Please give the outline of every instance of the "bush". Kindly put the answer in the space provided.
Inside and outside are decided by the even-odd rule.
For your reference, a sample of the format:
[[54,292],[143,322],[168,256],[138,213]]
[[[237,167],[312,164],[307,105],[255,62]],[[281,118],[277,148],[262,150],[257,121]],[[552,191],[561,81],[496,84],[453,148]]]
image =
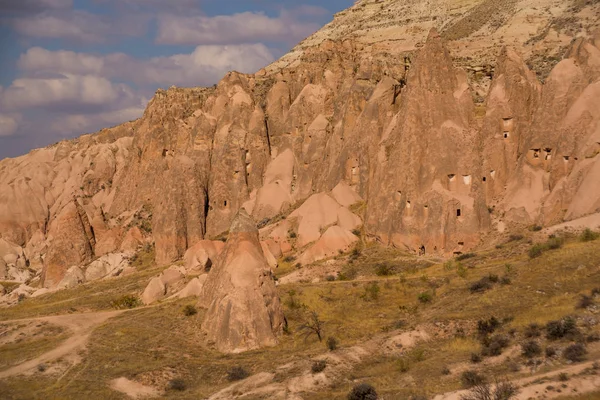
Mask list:
[[542,351],[541,347],[540,346],[536,341],[532,340],[531,340],[521,344],[522,354],[524,356],[527,358],[532,358],[540,355]]
[[365,292],[361,296],[364,300],[368,301],[373,300],[377,300],[379,296],[380,288],[377,282],[373,282],[368,284],[365,286]]
[[385,263],[381,263],[375,266],[375,274],[378,276],[389,276],[394,274],[394,272],[393,268],[389,265]]
[[566,337],[572,337],[578,334],[579,332],[577,328],[575,320],[569,317],[568,317],[561,320],[551,321],[547,323],[546,328],[546,337],[551,340],[555,340],[560,339]]
[[327,343],[327,348],[331,351],[337,350],[339,342],[338,341],[335,337],[329,337],[327,340],[326,345]]
[[587,353],[587,351],[584,345],[580,343],[576,343],[569,346],[564,350],[563,354],[564,358],[570,361],[575,362],[580,362],[584,360]]
[[564,382],[569,380],[569,378],[568,374],[563,372],[558,375],[559,381]]
[[238,366],[231,368],[227,373],[227,379],[230,381],[237,381],[242,380],[246,378],[250,375],[248,371],[246,371],[243,367],[239,366]]
[[481,362],[482,360],[482,356],[480,354],[476,353],[471,353],[471,357],[470,358],[472,363],[476,364]]
[[42,363],[38,365],[37,368],[39,372],[45,372],[47,369],[47,365],[43,363]]
[[546,357],[550,358],[556,355],[556,349],[554,347],[548,346],[547,348],[546,346],[545,353]]
[[600,340],[600,334],[598,333],[590,333],[586,338],[586,342],[590,343],[595,342],[599,342]]
[[531,231],[536,232],[540,231],[544,228],[542,226],[538,225],[533,225],[530,229]]
[[594,299],[590,296],[585,295],[581,295],[581,296],[576,306],[577,309],[585,309],[589,307],[594,305]]
[[443,368],[441,372],[443,376],[444,375],[450,375],[451,373],[450,369],[447,366]]
[[187,387],[185,381],[181,379],[173,379],[168,382],[167,386],[167,390],[184,391]]
[[466,254],[461,254],[456,257],[456,260],[461,261],[471,258],[477,257],[475,253],[464,253]]
[[475,386],[478,385],[484,384],[486,380],[484,376],[481,375],[475,371],[471,370],[467,370],[461,374],[461,381],[464,387],[466,388],[470,388]]
[[473,293],[482,293],[492,288],[493,284],[493,282],[491,281],[489,276],[486,276],[475,282],[471,284],[469,288],[472,294]]
[[545,248],[544,245],[540,244],[536,244],[529,249],[528,254],[529,258],[531,259],[539,257],[542,255]]
[[546,248],[553,250],[555,250],[561,248],[563,245],[564,241],[562,238],[554,237],[555,238],[551,238],[545,243]]
[[360,383],[362,384],[357,385],[352,389],[348,395],[348,400],[377,400],[378,396],[374,387],[370,385],[365,383]]
[[539,324],[535,323],[531,323],[525,328],[524,332],[524,336],[527,338],[532,338],[541,336],[541,327]]
[[297,259],[293,256],[289,255],[285,257],[284,257],[283,261],[289,263],[290,263],[296,260]]
[[495,335],[490,338],[485,337],[482,341],[483,346],[482,349],[482,354],[487,357],[492,356],[497,356],[502,354],[503,350],[508,346],[510,342],[508,338],[502,335]]
[[325,279],[326,281],[330,282],[335,281],[336,277],[332,275],[327,275]]
[[480,320],[479,319],[477,328],[480,335],[485,335],[493,333],[495,330],[499,328],[501,324],[500,322],[496,317],[492,316],[487,320]]
[[140,300],[137,296],[131,295],[125,295],[111,302],[112,307],[116,309],[132,309],[137,307],[141,305],[141,301]]
[[433,298],[433,295],[429,292],[423,292],[418,295],[418,299],[421,303],[426,304],[432,302]]
[[520,240],[524,239],[524,236],[520,234],[513,234],[509,236],[508,242],[520,241]]
[[485,383],[475,385],[468,394],[461,396],[460,400],[509,400],[515,398],[519,391],[516,385],[507,381],[502,382],[498,382],[492,390],[492,385]]
[[312,365],[311,370],[313,374],[322,372],[326,368],[327,364],[325,360],[316,360],[318,361],[314,361]]
[[289,232],[289,236],[291,239],[295,239],[297,236],[296,232],[292,231]]
[[600,233],[595,232],[588,228],[584,230],[580,236],[580,240],[584,242],[593,241],[599,238],[600,237]]
[[397,359],[397,366],[399,371],[403,373],[408,372],[410,369],[410,362],[408,358],[404,357]]
[[352,234],[354,234],[356,236],[360,237],[361,235],[361,230],[356,228],[352,230]]
[[183,310],[184,315],[189,317],[194,315],[197,314],[197,309],[192,305],[186,305]]

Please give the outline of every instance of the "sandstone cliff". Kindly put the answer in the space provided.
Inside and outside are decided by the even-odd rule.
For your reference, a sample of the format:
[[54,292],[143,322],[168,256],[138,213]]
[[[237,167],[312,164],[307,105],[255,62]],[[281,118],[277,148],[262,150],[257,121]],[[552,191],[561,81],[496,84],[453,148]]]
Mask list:
[[[343,182],[365,201],[362,213],[367,237],[415,251],[422,244],[429,250],[448,255],[478,246],[483,233],[505,231],[515,225],[552,224],[600,212],[600,67],[599,2],[538,0],[416,1],[359,1],[280,60],[253,75],[231,72],[213,88],[174,88],[158,91],[139,120],[0,162],[0,237],[21,248],[34,271],[44,265],[46,285],[55,285],[68,268],[121,249],[125,244],[155,241],[157,263],[164,264],[183,257],[188,247],[226,231],[242,206],[263,226],[277,221],[315,193],[327,193]],[[285,220],[276,227],[279,250],[292,251],[293,220]],[[74,235],[73,244],[61,239]]]

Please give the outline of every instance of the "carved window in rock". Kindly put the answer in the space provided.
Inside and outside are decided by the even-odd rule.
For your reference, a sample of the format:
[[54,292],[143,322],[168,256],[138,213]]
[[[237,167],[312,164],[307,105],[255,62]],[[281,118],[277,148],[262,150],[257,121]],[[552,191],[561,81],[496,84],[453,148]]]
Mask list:
[[552,149],[548,148],[544,149],[545,153],[545,160],[551,160],[552,156]]
[[462,212],[460,208],[456,210],[456,215],[457,217],[461,217],[462,216]]

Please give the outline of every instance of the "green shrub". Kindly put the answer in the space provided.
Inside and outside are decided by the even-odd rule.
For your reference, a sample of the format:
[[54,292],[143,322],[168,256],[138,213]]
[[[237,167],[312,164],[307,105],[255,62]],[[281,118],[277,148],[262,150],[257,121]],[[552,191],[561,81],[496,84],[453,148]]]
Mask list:
[[563,372],[558,375],[559,381],[564,382],[569,380],[569,375],[567,373]]
[[530,340],[526,342],[521,344],[522,355],[527,358],[532,358],[538,356],[542,353],[542,350],[539,344],[534,340]]
[[353,388],[348,395],[347,400],[377,400],[378,396],[376,391],[374,387],[370,385],[365,383],[361,383],[353,387]]
[[327,364],[325,360],[315,360],[312,365],[311,370],[313,374],[322,372],[326,368]]
[[523,333],[526,338],[533,338],[541,336],[541,331],[542,327],[539,324],[535,323],[531,323],[525,328],[524,333]]
[[593,297],[585,295],[581,295],[579,300],[576,306],[577,309],[586,309],[594,305],[594,301]]
[[520,234],[511,234],[508,239],[508,242],[520,241],[520,240],[524,239],[524,236]]
[[489,279],[491,278],[487,276],[480,279],[480,280],[473,283],[469,286],[469,290],[473,293],[482,293],[492,288],[493,284],[493,282]]
[[477,329],[479,334],[481,335],[485,335],[493,333],[495,330],[499,328],[501,324],[500,322],[496,317],[492,316],[487,320],[479,320],[477,324]]
[[394,272],[393,267],[385,263],[381,263],[375,266],[375,274],[378,276],[389,276],[394,274]]
[[461,375],[461,381],[463,385],[463,387],[468,388],[485,383],[486,381],[485,377],[481,375],[477,372],[472,370],[466,370],[468,371],[464,371]]
[[461,261],[471,258],[476,257],[476,254],[474,253],[464,253],[466,254],[461,254],[456,257],[456,260]]
[[550,358],[556,355],[556,349],[554,347],[548,346],[547,348],[546,346],[545,353],[546,357]]
[[600,237],[600,233],[592,231],[592,230],[588,228],[584,230],[580,236],[580,240],[584,242],[594,241]]
[[141,305],[141,301],[140,300],[137,296],[131,295],[125,295],[111,302],[111,306],[116,309],[132,309],[137,307]]
[[476,353],[471,353],[471,355],[470,359],[472,363],[476,364],[481,362],[482,360],[482,356],[480,354]]
[[528,254],[529,258],[531,259],[539,257],[542,255],[545,249],[545,246],[542,244],[536,244],[529,249]]
[[587,351],[584,345],[580,343],[576,343],[569,346],[564,350],[563,355],[564,358],[572,362],[580,362],[584,360],[587,353]]
[[579,334],[579,331],[577,327],[574,319],[568,317],[561,320],[551,321],[547,323],[546,328],[546,337],[551,340],[555,340],[567,337],[573,337]]
[[557,237],[553,237],[548,240],[545,245],[547,249],[555,250],[560,248],[563,246],[564,240],[561,238]]
[[289,263],[290,263],[296,260],[297,259],[293,256],[291,255],[287,255],[289,256],[284,257],[283,261]]
[[227,373],[227,379],[230,381],[237,381],[242,380],[246,378],[250,375],[248,371],[246,371],[243,367],[239,366],[235,366],[230,369]]
[[187,387],[185,381],[181,379],[173,379],[168,382],[167,386],[167,390],[181,391],[185,391]]
[[327,343],[327,348],[331,351],[335,351],[338,347],[339,342],[338,341],[335,337],[331,337],[331,335],[327,340],[326,345]]
[[194,315],[197,314],[197,309],[192,305],[186,305],[183,310],[184,315],[189,317]]
[[418,300],[422,303],[424,304],[432,302],[433,298],[433,295],[429,292],[423,292],[418,295]]
[[495,335],[491,337],[485,336],[482,340],[482,355],[487,357],[496,356],[502,354],[503,350],[509,346],[510,340],[506,336],[502,335]]
[[542,226],[538,225],[534,225],[530,227],[530,230],[534,232],[537,232],[542,230],[543,228]]
[[327,275],[325,279],[326,281],[331,282],[336,280],[336,277],[333,275]]
[[364,287],[365,291],[361,297],[362,298],[367,301],[376,300],[378,299],[380,291],[381,290],[377,282],[373,282],[368,284]]

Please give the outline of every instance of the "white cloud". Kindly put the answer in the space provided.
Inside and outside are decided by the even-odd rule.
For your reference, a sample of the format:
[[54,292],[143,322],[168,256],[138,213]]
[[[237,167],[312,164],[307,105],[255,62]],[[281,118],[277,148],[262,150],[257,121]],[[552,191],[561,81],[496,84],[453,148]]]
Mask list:
[[2,93],[1,104],[7,109],[18,110],[28,108],[37,107],[59,111],[63,111],[69,108],[73,109],[91,107],[96,108],[113,107],[135,101],[135,95],[129,87],[123,84],[115,84],[104,78],[91,75],[78,75],[66,74],[61,77],[42,79],[21,78],[17,79],[7,88]]
[[31,48],[19,58],[18,66],[25,75],[33,77],[45,74],[58,74],[95,75],[110,79],[117,79],[131,81],[141,85],[184,86],[210,85],[217,82],[230,70],[248,73],[254,72],[274,61],[274,56],[264,44],[247,44],[223,46],[213,45],[199,46],[190,54],[182,54],[165,57],[157,57],[147,60],[140,60],[121,53],[98,55],[68,51],[51,51],[37,47]]
[[[281,13],[279,17],[273,18],[261,13],[247,12],[230,15],[225,15],[210,17],[205,16],[163,15],[158,18],[158,34],[156,39],[157,43],[164,44],[192,45],[203,44],[230,44],[249,43],[261,41],[294,42],[304,38],[314,32],[319,28],[318,24],[302,21],[302,16],[306,15],[301,10],[298,14],[287,11]],[[315,8],[310,8],[311,13],[315,13]]]
[[134,120],[142,116],[145,109],[145,101],[143,105],[129,107],[123,109],[104,112],[93,114],[70,114],[60,118],[55,119],[50,125],[50,130],[59,133],[64,136],[94,132],[107,127],[118,125],[127,121]]
[[59,9],[72,7],[73,3],[73,0],[0,0],[0,11],[2,15],[13,14],[24,14],[42,11],[48,9]]
[[129,14],[118,17],[112,17],[95,14],[84,11],[71,9],[57,12],[47,11],[32,16],[17,18],[13,21],[13,28],[20,34],[28,37],[39,38],[65,39],[76,42],[91,43],[102,43],[115,36],[141,36],[145,34],[150,20],[147,16],[138,16]]
[[17,131],[19,124],[21,120],[21,116],[18,114],[9,115],[11,114],[0,114],[0,137],[4,137],[13,135]]

